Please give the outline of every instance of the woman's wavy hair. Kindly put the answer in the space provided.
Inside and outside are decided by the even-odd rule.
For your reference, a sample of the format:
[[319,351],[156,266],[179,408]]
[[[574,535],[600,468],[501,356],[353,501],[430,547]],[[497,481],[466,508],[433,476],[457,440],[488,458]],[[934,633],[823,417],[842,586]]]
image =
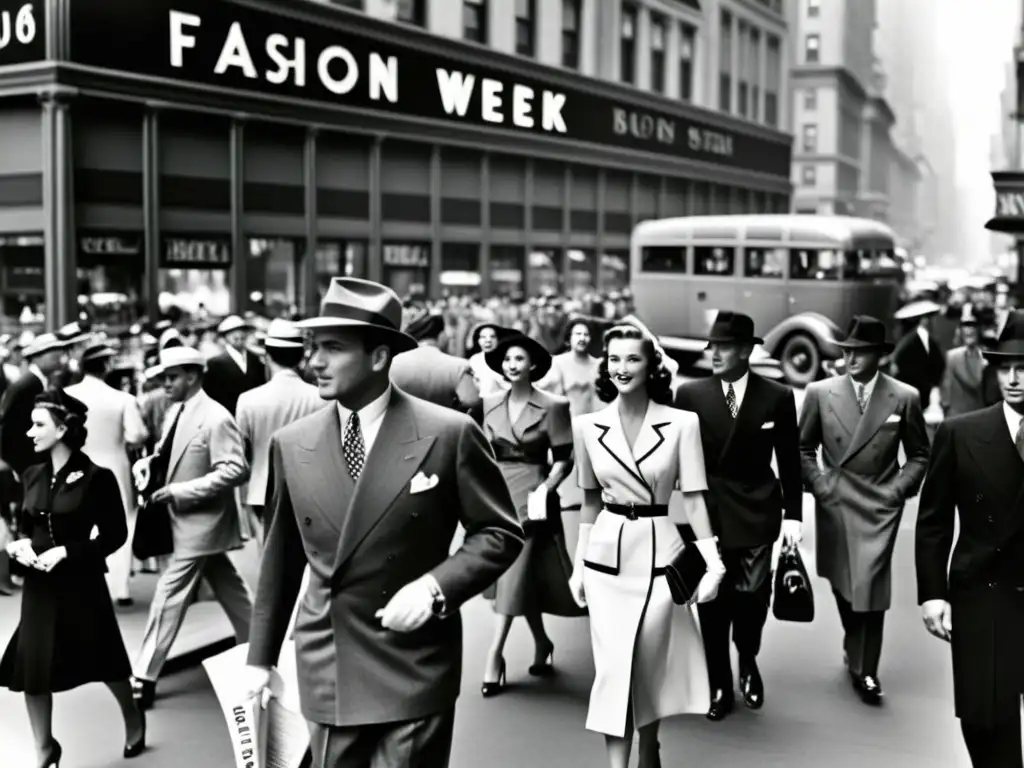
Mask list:
[[48,410],[56,426],[65,428],[65,433],[61,440],[70,450],[75,451],[81,450],[87,439],[87,432],[85,416],[71,411],[62,405],[58,399],[45,393],[38,396],[33,407]]
[[664,405],[672,405],[672,374],[663,362],[662,354],[658,349],[651,338],[632,325],[616,325],[605,332],[603,338],[603,352],[598,369],[598,376],[595,382],[596,393],[602,402],[611,403],[618,395],[618,391],[612,382],[608,371],[607,356],[610,342],[618,339],[642,341],[642,350],[648,364],[646,386],[647,393],[651,401]]

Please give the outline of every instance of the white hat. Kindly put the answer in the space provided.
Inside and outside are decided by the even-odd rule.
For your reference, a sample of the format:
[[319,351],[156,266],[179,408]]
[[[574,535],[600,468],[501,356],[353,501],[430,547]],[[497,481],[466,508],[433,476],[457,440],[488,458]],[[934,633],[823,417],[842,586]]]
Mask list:
[[57,334],[51,333],[45,333],[38,336],[23,348],[22,353],[23,357],[28,358],[34,357],[56,349],[64,349],[68,346],[70,342],[61,338]]
[[894,313],[894,319],[899,320],[904,320],[922,317],[937,314],[942,311],[942,307],[938,304],[929,300],[922,300],[912,302],[904,306]]
[[181,340],[183,338],[177,329],[172,327],[164,330],[159,337],[158,346],[159,349],[163,349],[168,342],[173,339]]
[[66,341],[68,345],[77,345],[89,339],[92,334],[83,330],[78,322],[74,321],[63,326],[57,331],[57,335]]
[[205,370],[206,366],[206,359],[200,351],[190,347],[181,346],[162,349],[159,354],[159,364],[147,370],[147,374],[153,373],[148,377],[160,376],[173,368],[187,366],[195,366]]
[[267,347],[296,349],[304,347],[304,335],[302,330],[293,322],[283,319],[275,319],[269,325],[263,345]]
[[252,326],[248,322],[237,315],[230,315],[223,320],[219,325],[217,329],[218,334],[224,335],[237,330],[248,329]]

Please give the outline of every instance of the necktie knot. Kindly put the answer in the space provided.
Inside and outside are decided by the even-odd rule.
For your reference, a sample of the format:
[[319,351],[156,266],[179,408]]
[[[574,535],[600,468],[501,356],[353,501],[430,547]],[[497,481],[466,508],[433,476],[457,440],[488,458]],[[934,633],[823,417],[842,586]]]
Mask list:
[[865,411],[866,405],[866,387],[862,384],[857,384],[857,389],[856,393],[858,405],[862,414]]
[[353,480],[358,480],[365,461],[365,446],[358,414],[354,411],[348,419],[343,440],[343,453],[348,471]]

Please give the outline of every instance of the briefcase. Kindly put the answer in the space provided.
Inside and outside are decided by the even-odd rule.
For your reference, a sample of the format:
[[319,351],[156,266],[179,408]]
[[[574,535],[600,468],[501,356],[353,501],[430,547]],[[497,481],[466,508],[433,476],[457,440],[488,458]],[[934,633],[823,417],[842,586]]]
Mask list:
[[692,543],[686,543],[682,551],[675,556],[671,562],[664,567],[664,572],[670,591],[673,602],[678,605],[686,605],[693,599],[701,580],[707,571],[707,564],[696,545]]
[[774,586],[773,615],[781,621],[800,622],[811,622],[814,618],[814,603],[813,590],[808,573],[796,543],[786,542],[782,546],[774,577]]
[[140,560],[171,554],[174,550],[169,508],[166,503],[156,503],[146,502],[139,510],[132,542],[132,551],[134,556]]

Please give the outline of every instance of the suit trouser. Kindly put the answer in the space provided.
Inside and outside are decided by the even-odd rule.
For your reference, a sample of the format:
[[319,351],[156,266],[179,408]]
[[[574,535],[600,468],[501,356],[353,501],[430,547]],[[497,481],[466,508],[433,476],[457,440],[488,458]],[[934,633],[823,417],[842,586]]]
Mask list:
[[149,681],[157,680],[184,619],[188,607],[194,602],[201,579],[205,579],[230,620],[238,642],[247,642],[252,610],[252,595],[250,589],[226,553],[186,559],[172,558],[157,583],[142,643],[134,667],[134,676]]
[[974,768],[1024,768],[1022,756],[1022,739],[1019,707],[1015,707],[1012,712],[995,725],[977,725],[961,720],[962,733]]
[[833,591],[836,601],[844,631],[844,649],[847,655],[849,671],[858,676],[870,676],[877,677],[882,644],[885,611],[854,611],[851,604],[837,592]]
[[745,659],[754,659],[760,651],[763,629],[767,618],[771,593],[771,570],[772,544],[748,548],[722,548],[722,557],[726,572],[715,600],[698,605],[698,609],[712,693],[718,690],[724,691],[727,695],[733,691],[733,683],[729,642],[730,630],[742,664]]
[[454,707],[427,718],[400,722],[347,727],[309,723],[310,737],[310,750],[313,768],[446,768],[449,763],[454,722]]

